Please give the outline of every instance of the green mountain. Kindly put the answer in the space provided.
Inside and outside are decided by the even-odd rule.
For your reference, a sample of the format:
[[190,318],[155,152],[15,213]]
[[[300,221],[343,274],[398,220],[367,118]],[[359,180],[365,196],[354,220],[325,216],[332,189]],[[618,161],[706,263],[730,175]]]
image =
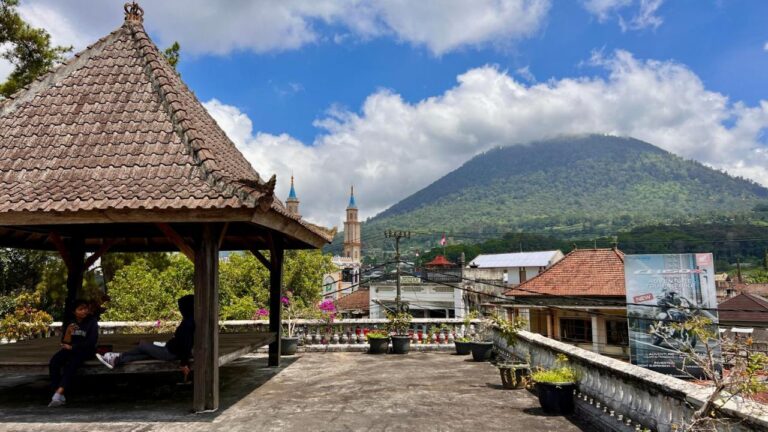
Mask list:
[[367,221],[363,226],[363,242],[373,247],[382,243],[381,232],[386,229],[409,229],[428,237],[444,232],[457,238],[500,237],[502,233],[521,231],[571,238],[607,235],[645,225],[702,222],[745,222],[768,203],[768,189],[746,179],[733,177],[693,161],[684,159],[638,139],[596,135],[561,138],[494,149],[476,156],[457,169]]

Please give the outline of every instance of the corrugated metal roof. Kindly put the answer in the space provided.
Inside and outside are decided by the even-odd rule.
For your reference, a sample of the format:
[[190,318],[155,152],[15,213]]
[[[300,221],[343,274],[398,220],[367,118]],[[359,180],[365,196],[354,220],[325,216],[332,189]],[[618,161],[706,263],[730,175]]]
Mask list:
[[491,254],[480,255],[470,262],[470,266],[476,266],[480,268],[498,268],[521,267],[543,267],[548,266],[553,258],[560,251],[554,250],[552,251],[524,252],[515,253]]

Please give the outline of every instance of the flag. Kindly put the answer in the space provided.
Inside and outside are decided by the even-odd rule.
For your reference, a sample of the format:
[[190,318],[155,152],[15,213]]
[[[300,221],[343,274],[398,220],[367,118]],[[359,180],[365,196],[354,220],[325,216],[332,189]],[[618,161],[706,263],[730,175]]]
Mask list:
[[441,241],[440,239],[440,244],[441,246],[445,246],[446,244],[447,243],[445,234],[443,234]]

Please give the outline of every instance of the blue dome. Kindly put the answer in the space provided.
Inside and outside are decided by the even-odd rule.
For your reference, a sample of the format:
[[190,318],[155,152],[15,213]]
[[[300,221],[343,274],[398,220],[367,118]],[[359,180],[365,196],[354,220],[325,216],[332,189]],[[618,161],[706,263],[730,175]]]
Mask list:
[[348,206],[348,208],[357,208],[355,199],[354,194],[354,189],[352,186],[351,191],[350,198]]
[[294,200],[298,200],[294,187],[294,179],[292,175],[291,177],[291,186],[288,198],[286,199],[289,201]]

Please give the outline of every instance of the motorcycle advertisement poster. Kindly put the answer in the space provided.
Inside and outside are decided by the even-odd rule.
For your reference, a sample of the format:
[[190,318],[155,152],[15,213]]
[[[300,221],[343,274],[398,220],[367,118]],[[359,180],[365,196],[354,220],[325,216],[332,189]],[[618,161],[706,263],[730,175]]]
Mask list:
[[[625,273],[630,352],[630,359],[633,364],[665,374],[683,378],[700,377],[703,371],[686,361],[684,352],[692,349],[701,354],[707,352],[704,343],[698,340],[695,334],[676,327],[672,324],[685,322],[699,315],[717,323],[717,304],[714,277],[713,257],[711,253],[691,254],[637,255],[625,255]],[[713,341],[711,347],[719,359],[719,347]],[[716,324],[713,329],[717,335]]]

